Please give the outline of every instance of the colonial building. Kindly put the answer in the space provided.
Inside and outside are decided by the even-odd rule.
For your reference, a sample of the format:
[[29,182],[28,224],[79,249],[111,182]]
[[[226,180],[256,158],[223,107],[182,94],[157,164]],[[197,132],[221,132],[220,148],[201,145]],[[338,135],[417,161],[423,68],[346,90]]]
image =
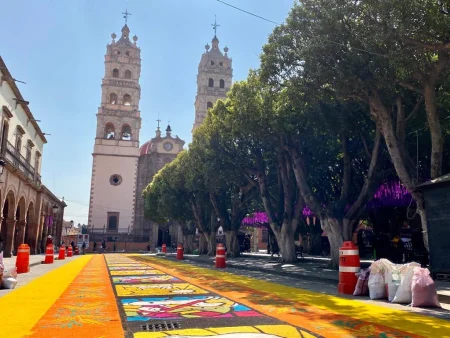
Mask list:
[[101,105],[98,109],[97,118],[97,125],[93,155],[93,159],[88,223],[94,233],[103,233],[108,237],[116,237],[126,233],[133,227],[136,191],[136,179],[139,154],[139,133],[141,126],[141,120],[139,106],[141,91],[139,82],[141,67],[140,50],[137,46],[137,36],[132,37],[132,43],[129,36],[130,30],[126,24],[122,29],[120,38],[116,41],[116,34],[111,34],[112,40],[107,46],[105,58],[105,72],[102,85]]
[[[226,94],[230,88],[232,83],[232,59],[228,57],[228,47],[224,47],[224,52],[223,54],[219,47],[219,41],[216,34],[212,40],[212,48],[208,43],[205,47],[206,51],[202,56],[198,67],[197,84],[197,93],[195,101],[195,118],[193,127],[193,131],[202,123],[206,116],[208,109],[213,107],[214,104],[217,100],[226,98]],[[213,26],[216,32],[217,25],[215,23]]]
[[63,215],[66,204],[55,196],[51,191],[41,184],[41,171],[43,148],[47,141],[28,106],[29,102],[25,101],[16,85],[16,81],[9,71],[1,57],[0,58],[0,105],[1,111],[0,150],[0,205],[1,209],[0,218],[0,252],[2,248],[5,257],[10,257],[12,253],[16,252],[19,245],[25,243],[29,245],[32,253],[38,253],[42,251],[48,235],[52,235],[56,245],[61,241]]
[[155,137],[142,145],[138,164],[137,187],[138,196],[136,198],[135,225],[133,229],[133,236],[136,241],[148,241],[153,251],[156,246],[161,246],[163,241],[169,244],[178,237],[178,228],[175,224],[171,227],[168,225],[159,225],[144,218],[144,200],[141,195],[142,191],[151,183],[155,174],[167,164],[174,160],[179,152],[183,150],[185,142],[177,136],[173,137],[170,125],[167,126],[165,136],[162,136],[159,126],[159,119]]

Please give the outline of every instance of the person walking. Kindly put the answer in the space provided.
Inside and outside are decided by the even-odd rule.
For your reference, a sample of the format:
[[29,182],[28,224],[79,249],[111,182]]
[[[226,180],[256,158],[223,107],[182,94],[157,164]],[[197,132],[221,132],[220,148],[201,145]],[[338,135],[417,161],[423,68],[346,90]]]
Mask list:
[[82,247],[82,253],[84,256],[86,247],[86,242],[84,241],[83,240]]
[[116,250],[116,244],[114,241],[113,248],[114,253]]
[[93,250],[95,253],[97,245],[97,244],[94,240],[93,246]]

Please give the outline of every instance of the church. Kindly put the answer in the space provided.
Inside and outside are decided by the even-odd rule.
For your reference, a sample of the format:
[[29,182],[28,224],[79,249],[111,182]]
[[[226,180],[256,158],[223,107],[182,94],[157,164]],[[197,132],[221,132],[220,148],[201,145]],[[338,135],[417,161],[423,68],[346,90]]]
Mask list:
[[[158,122],[154,137],[140,145],[141,113],[139,107],[141,92],[139,81],[141,72],[140,49],[137,44],[138,38],[135,34],[130,41],[130,30],[126,21],[119,38],[113,32],[111,41],[107,46],[104,62],[105,70],[101,85],[102,89],[101,102],[97,112],[97,125],[94,146],[89,207],[88,224],[91,232],[97,240],[101,238],[112,240],[142,242],[148,243],[152,250],[164,243],[168,244],[177,243],[182,235],[180,227],[175,224],[157,224],[144,218],[144,200],[141,195],[146,186],[151,182],[155,174],[166,164],[174,160],[179,152],[183,150],[185,141],[172,134],[171,125],[167,126],[163,135]],[[228,55],[227,46],[221,52],[216,34],[218,25],[214,23],[213,27],[215,33],[210,45],[206,45],[198,66],[197,85],[193,131],[204,121],[208,110],[219,99],[224,99],[232,83],[232,60]]]

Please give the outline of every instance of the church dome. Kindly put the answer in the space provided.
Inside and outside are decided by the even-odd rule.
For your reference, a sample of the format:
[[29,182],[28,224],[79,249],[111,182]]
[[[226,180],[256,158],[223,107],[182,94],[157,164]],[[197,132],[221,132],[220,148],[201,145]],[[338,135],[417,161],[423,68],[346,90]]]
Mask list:
[[140,148],[140,156],[144,155],[149,154],[153,145],[152,141],[150,140],[143,144]]

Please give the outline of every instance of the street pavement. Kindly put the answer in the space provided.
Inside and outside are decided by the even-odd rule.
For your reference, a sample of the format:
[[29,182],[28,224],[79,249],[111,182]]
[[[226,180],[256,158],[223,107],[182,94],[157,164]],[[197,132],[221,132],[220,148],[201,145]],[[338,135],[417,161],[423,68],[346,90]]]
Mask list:
[[187,261],[176,261],[170,258],[135,254],[99,254],[75,257],[16,290],[0,298],[0,317],[2,321],[0,337],[121,337],[178,338],[182,337],[253,338],[336,337],[450,337],[450,321],[430,316],[334,295],[330,283],[322,281],[315,282],[279,275],[265,275],[260,272],[229,267],[224,271]]

